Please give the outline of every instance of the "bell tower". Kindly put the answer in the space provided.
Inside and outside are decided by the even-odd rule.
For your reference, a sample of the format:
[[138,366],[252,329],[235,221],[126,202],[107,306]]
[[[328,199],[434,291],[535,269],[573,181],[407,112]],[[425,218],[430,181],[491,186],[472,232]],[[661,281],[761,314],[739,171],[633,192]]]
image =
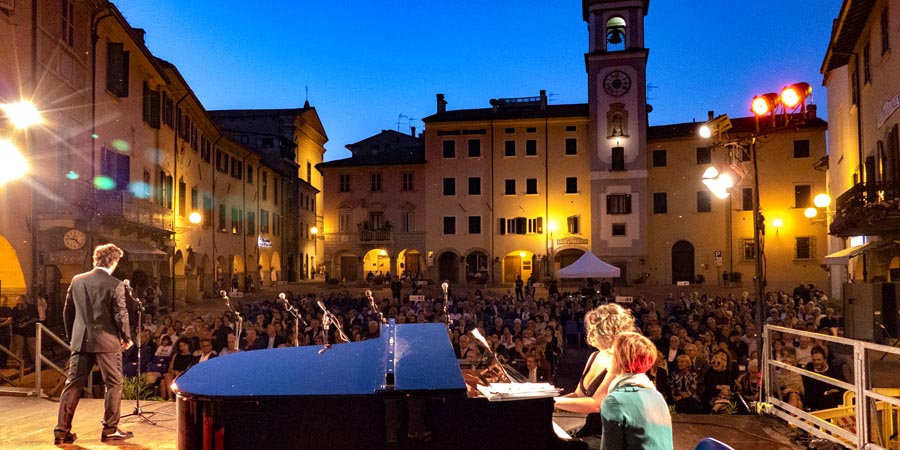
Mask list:
[[649,5],[649,0],[583,0],[583,18],[589,25],[589,48],[584,58],[588,75],[588,93],[591,145],[591,193],[592,197],[591,240],[594,253],[621,268],[623,277],[633,277],[641,273],[640,261],[646,256],[650,198],[647,185],[648,164],[646,141],[648,107],[646,100],[646,67],[649,51],[644,45],[644,21]]

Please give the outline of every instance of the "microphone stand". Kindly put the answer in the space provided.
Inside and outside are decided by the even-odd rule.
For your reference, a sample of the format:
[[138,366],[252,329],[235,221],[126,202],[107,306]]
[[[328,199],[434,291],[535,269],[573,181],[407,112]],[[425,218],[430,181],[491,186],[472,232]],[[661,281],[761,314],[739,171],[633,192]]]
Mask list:
[[[328,309],[324,307],[324,303],[320,300],[318,303],[323,312],[323,319],[322,319],[324,334],[323,338],[324,344],[322,349],[317,354],[322,354],[333,346],[328,341],[328,336],[331,324],[341,325],[340,324]],[[349,342],[349,340],[339,325],[337,328],[337,332],[340,338],[346,342]]]
[[371,290],[366,290],[365,293],[372,309],[379,317],[381,324],[386,324],[386,322],[383,313],[380,311],[375,302]]
[[447,331],[450,333],[452,324],[452,322],[449,316],[448,308],[449,298],[448,292],[449,288],[449,283],[445,282],[440,286],[442,287],[444,300],[443,305],[443,311],[446,322]]
[[[125,285],[126,297],[131,299],[136,303],[137,329],[136,343],[137,347],[137,378],[140,386],[143,386],[141,367],[143,363],[142,358],[142,342],[141,331],[143,327],[142,316],[144,309],[144,303],[137,297],[133,296],[132,288],[128,285]],[[135,406],[132,413],[121,416],[123,418],[135,416],[155,427],[158,424],[149,418],[157,413],[153,412],[144,413],[140,405],[141,390],[135,390]]]
[[235,328],[235,332],[237,349],[240,349],[240,342],[243,322],[243,318],[240,313],[236,311],[230,303],[229,298],[225,290],[221,290],[220,295],[225,302],[226,306],[230,312],[234,315],[236,319]]
[[283,303],[285,309],[288,313],[292,314],[295,319],[293,326],[294,336],[294,340],[293,344],[296,348],[300,346],[299,341],[299,325],[302,321],[305,328],[306,322],[302,318],[302,317],[298,311],[285,297],[283,293],[279,295],[279,298]]

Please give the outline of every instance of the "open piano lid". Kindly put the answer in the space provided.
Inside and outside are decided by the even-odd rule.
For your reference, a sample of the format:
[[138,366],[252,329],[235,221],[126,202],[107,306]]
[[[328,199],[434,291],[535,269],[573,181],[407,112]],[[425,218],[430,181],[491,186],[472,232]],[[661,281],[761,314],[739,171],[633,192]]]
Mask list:
[[370,395],[385,392],[457,394],[464,398],[466,394],[466,387],[444,324],[437,323],[396,325],[393,321],[383,327],[379,338],[360,342],[337,344],[324,351],[322,345],[283,348],[243,352],[210,359],[191,368],[177,379],[175,391],[182,397],[235,398],[249,397]]

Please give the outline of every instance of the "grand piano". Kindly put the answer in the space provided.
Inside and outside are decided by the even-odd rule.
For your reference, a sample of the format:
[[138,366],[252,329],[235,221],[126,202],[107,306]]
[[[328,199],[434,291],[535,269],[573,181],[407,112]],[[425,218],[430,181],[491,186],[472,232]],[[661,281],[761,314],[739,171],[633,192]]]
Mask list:
[[176,380],[177,448],[182,450],[263,449],[343,450],[395,448],[387,445],[385,418],[387,409],[403,411],[410,402],[424,402],[425,425],[431,434],[428,441],[406,442],[406,419],[401,426],[399,448],[452,449],[586,449],[584,442],[559,439],[552,428],[553,399],[549,397],[494,401],[476,395],[472,385],[479,376],[469,373],[464,378],[443,324],[396,324],[392,322],[383,326],[379,339],[324,347],[320,345],[245,352],[212,359],[191,368]]

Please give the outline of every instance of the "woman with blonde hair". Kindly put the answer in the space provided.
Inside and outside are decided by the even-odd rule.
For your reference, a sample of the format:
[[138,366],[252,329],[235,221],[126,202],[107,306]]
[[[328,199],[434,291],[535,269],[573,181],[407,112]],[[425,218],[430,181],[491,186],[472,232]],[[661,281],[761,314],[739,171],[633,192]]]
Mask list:
[[574,436],[584,439],[593,448],[599,448],[600,438],[602,431],[602,422],[600,417],[601,405],[608,392],[613,376],[609,373],[612,362],[611,349],[616,336],[621,333],[634,331],[634,317],[618,304],[606,304],[589,311],[585,314],[586,338],[587,343],[597,349],[589,358],[575,391],[566,395],[555,398],[555,404],[557,408],[565,411],[588,414],[585,424]]

